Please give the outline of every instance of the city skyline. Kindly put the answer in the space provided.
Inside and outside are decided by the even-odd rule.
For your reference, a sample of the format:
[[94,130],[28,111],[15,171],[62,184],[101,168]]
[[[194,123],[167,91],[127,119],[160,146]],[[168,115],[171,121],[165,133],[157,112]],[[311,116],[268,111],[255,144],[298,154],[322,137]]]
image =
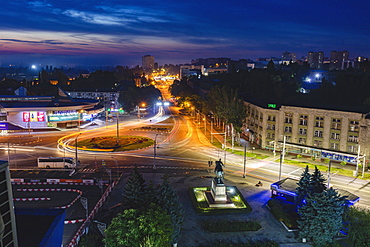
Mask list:
[[142,56],[150,54],[155,57],[155,61],[161,64],[179,64],[190,63],[191,59],[213,57],[227,57],[233,59],[256,59],[260,57],[281,57],[283,51],[296,52],[297,57],[306,56],[309,51],[324,51],[326,57],[333,50],[348,50],[351,58],[359,56],[370,57],[368,42],[370,35],[368,28],[370,22],[367,17],[367,2],[359,0],[350,3],[333,1],[320,2],[315,0],[308,3],[288,1],[278,2],[268,0],[255,2],[188,1],[184,2],[161,1],[149,6],[146,0],[128,4],[116,0],[79,2],[67,0],[63,1],[46,0],[38,1],[11,1],[5,0],[2,7],[0,39],[0,65],[5,66],[12,64],[26,66],[33,64],[74,67],[84,65],[118,65],[131,66],[140,65]]

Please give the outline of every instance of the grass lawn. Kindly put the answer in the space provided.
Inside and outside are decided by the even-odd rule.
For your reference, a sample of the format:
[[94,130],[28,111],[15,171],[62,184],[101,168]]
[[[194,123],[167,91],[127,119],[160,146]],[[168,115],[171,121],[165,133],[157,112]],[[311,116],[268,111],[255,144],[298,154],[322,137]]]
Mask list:
[[[310,170],[314,170],[316,165],[321,172],[327,172],[328,170],[328,164],[323,163],[323,165],[310,163],[302,160],[298,160],[284,159],[284,163],[287,164],[296,166],[304,168],[308,165]],[[353,177],[353,170],[351,169],[343,169],[346,167],[340,168],[331,166],[330,170],[331,174],[336,174],[351,177]],[[363,179],[370,179],[370,173],[365,173],[365,175]],[[359,168],[359,175],[361,178],[362,168]],[[276,162],[280,162],[279,158]]]
[[140,136],[120,136],[118,144],[116,136],[107,136],[105,137],[98,137],[82,140],[77,142],[77,147],[84,149],[99,150],[99,149],[104,150],[120,151],[124,151],[135,150],[143,148],[148,147],[154,144],[153,140],[149,138]]

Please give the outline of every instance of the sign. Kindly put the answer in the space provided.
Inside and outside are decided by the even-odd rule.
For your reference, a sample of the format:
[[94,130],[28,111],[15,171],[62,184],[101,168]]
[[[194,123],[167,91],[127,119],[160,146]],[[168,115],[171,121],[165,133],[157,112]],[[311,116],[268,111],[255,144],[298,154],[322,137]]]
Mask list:
[[44,122],[45,120],[45,112],[31,111],[29,112],[23,112],[22,114],[22,118],[23,122]]
[[50,122],[63,121],[67,121],[78,120],[78,116],[77,114],[75,115],[49,115],[48,117],[48,121]]
[[271,103],[266,106],[269,108],[274,108],[275,109],[276,108],[276,104],[273,104]]
[[106,163],[103,159],[102,162],[102,166],[106,166]]
[[8,130],[8,124],[6,123],[0,123],[0,130]]

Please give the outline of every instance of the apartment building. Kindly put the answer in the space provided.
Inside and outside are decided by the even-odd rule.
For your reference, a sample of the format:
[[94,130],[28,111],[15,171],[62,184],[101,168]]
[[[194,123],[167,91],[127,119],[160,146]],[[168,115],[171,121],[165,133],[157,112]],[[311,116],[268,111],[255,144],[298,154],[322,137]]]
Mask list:
[[296,144],[295,152],[310,153],[313,155],[312,150],[317,149],[317,155],[326,152],[334,153],[338,154],[336,159],[350,162],[350,160],[344,160],[343,156],[356,156],[360,148],[360,154],[369,157],[370,153],[370,116],[366,114],[361,113],[322,109],[318,109],[290,106],[277,106],[273,104],[263,107],[250,103],[244,102],[247,107],[247,119],[245,125],[245,133],[249,140],[261,146],[260,148],[273,149],[275,144],[283,141],[284,135],[288,144]]

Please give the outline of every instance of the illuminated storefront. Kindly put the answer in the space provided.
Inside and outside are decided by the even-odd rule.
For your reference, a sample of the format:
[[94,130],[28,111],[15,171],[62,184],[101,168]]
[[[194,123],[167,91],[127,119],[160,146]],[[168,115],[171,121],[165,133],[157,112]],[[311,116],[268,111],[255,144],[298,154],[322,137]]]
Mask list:
[[0,129],[1,133],[20,131],[32,131],[56,128],[70,128],[77,127],[80,121],[86,121],[94,119],[98,113],[102,112],[105,108],[98,106],[99,100],[85,99],[60,98],[50,97],[33,97],[7,96],[0,99],[0,106],[4,116],[0,122]]

